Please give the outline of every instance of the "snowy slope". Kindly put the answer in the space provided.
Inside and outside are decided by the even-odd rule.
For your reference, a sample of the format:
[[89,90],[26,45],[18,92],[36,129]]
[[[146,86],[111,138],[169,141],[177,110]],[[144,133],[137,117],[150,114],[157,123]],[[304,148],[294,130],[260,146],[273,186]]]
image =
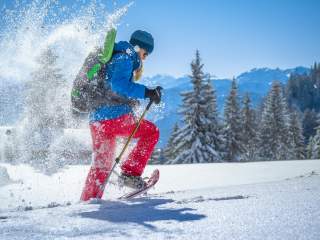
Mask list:
[[6,167],[11,179],[19,182],[0,187],[0,239],[165,239],[169,238],[178,239],[244,239],[320,239],[320,209],[319,205],[320,195],[320,160],[302,161],[265,162],[236,164],[213,164],[156,166],[148,167],[146,175],[155,167],[160,167],[161,179],[156,187],[148,196],[129,201],[119,201],[115,198],[123,191],[111,184],[102,201],[93,201],[89,204],[77,203],[88,166],[73,166],[62,172],[49,177],[36,172],[26,166],[13,166],[1,164],[2,167]]

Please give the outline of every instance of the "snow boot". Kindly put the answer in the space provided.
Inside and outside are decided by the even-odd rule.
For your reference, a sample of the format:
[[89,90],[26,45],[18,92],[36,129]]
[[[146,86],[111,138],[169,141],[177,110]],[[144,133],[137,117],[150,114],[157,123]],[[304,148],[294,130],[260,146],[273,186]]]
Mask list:
[[120,185],[121,185],[137,190],[141,189],[146,187],[147,183],[144,178],[143,178],[140,176],[135,176],[129,175],[122,173],[121,174],[119,177],[119,181]]

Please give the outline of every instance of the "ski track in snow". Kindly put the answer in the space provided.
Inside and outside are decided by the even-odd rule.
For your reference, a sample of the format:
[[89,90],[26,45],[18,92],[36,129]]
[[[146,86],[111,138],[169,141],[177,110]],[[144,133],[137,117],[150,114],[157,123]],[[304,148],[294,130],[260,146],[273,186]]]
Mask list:
[[76,203],[66,206],[53,205],[45,208],[36,208],[31,211],[4,211],[0,213],[0,239],[128,239],[266,239],[320,239],[320,177],[316,171],[283,180],[274,182],[249,184],[236,186],[214,187],[203,189],[176,191],[171,191],[164,193],[152,193],[147,196],[128,201],[106,200],[92,201],[88,204]]

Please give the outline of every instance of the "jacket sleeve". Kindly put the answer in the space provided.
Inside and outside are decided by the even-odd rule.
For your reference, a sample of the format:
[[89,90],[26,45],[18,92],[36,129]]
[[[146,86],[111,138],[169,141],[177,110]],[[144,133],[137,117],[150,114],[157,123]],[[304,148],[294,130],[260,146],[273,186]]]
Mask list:
[[137,98],[135,99],[140,98],[141,99],[145,98],[145,91],[146,87],[143,85],[135,83],[132,80],[132,74],[133,64],[131,60],[127,55],[121,54],[115,58],[112,62],[112,75],[110,80],[109,78],[109,82],[112,90],[113,91],[118,94],[126,97]]

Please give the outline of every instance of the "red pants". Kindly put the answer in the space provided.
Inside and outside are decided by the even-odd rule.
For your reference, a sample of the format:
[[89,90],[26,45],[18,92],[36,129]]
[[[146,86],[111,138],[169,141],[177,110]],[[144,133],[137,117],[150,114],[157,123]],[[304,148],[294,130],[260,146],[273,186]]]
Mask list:
[[[97,122],[90,124],[90,128],[93,142],[93,163],[87,177],[81,197],[81,201],[86,201],[92,198],[102,198],[104,188],[101,187],[109,174],[115,159],[114,153],[116,146],[116,137],[128,137],[133,131],[136,126],[136,122],[132,114],[127,114],[115,119]],[[146,120],[142,120],[141,124],[136,133],[133,137],[138,139],[137,145],[130,154],[127,160],[123,162],[121,168],[123,173],[136,176],[141,176],[148,161],[159,138],[159,130],[154,124]]]

